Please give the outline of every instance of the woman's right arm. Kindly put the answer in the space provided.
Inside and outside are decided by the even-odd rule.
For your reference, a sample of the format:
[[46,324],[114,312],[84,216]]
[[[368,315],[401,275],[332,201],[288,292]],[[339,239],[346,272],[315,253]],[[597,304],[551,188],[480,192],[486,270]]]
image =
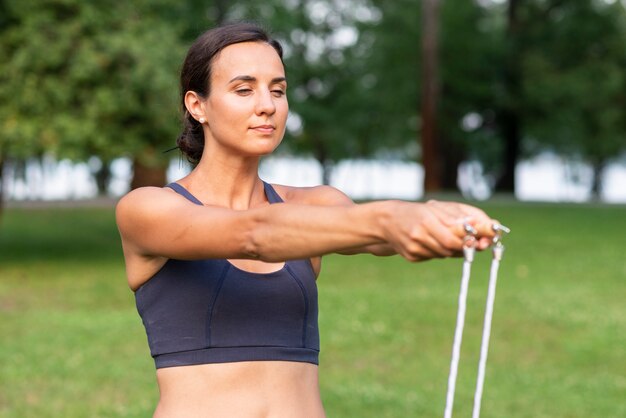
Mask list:
[[[155,188],[142,188],[133,191],[119,201],[116,212],[117,220],[125,250],[139,256],[184,259],[225,258],[247,258],[272,262],[311,257],[374,245],[387,244],[396,252],[411,261],[456,255],[462,249],[462,226],[454,223],[454,217],[463,215],[463,211],[453,210],[445,205],[439,208],[432,204],[385,201],[347,206],[328,206],[300,205],[288,203],[269,205],[244,211],[237,211],[224,208],[199,206],[185,200],[167,189]],[[487,224],[490,220],[484,215],[474,219],[474,225]],[[490,228],[481,228],[479,232],[490,237]]]

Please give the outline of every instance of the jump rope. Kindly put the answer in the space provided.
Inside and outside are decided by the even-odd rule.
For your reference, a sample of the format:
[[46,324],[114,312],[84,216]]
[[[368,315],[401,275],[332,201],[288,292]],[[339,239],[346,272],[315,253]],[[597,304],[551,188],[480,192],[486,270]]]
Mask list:
[[[466,223],[464,227],[466,234],[463,247],[464,259],[458,303],[458,308],[448,383],[444,418],[452,418],[452,413],[460,353],[464,327],[467,297],[471,271],[471,266],[474,258],[477,232],[472,226]],[[489,344],[498,271],[505,247],[502,243],[502,235],[510,233],[510,229],[500,224],[494,224],[492,227],[496,235],[493,240],[492,251],[493,256],[491,266],[483,328],[477,379],[474,400],[472,418],[479,418],[480,412]]]

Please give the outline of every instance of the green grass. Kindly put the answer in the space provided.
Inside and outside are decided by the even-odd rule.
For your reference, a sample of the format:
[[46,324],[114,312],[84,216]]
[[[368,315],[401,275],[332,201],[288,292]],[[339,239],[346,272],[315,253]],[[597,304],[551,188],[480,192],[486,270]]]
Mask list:
[[[22,210],[12,209],[5,212],[0,229],[0,417],[148,417],[152,413],[158,394],[145,336],[131,293],[125,282],[123,264],[112,209],[74,209]],[[626,209],[622,206],[587,206],[505,203],[483,204],[491,214],[512,228],[500,273],[481,416],[487,418],[626,417],[626,259],[625,255]],[[443,413],[461,267],[461,260],[441,260],[412,265],[397,257],[327,256],[319,283],[322,348],[320,374],[323,400],[329,417],[439,417]],[[490,255],[478,254],[473,271],[455,405],[455,416],[470,416],[477,365]]]

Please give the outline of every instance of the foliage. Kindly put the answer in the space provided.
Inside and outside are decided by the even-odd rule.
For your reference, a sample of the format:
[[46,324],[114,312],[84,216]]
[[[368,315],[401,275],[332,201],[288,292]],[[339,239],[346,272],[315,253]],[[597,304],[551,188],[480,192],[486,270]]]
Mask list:
[[[440,69],[439,138],[444,165],[454,165],[466,158],[480,159],[490,172],[512,171],[515,167],[504,167],[502,153],[507,143],[519,140],[508,136],[516,130],[509,127],[511,114],[516,118],[527,155],[552,147],[562,152],[584,156],[597,164],[625,149],[624,131],[626,117],[624,100],[626,69],[626,14],[620,2],[540,0],[516,2],[517,13],[514,21],[508,16],[513,0],[504,5],[487,2],[441,2]],[[383,134],[370,124],[370,131],[385,141],[409,141],[419,137],[420,121],[418,117],[419,82],[420,9],[414,1],[405,0],[394,2],[373,2],[383,16],[371,32],[374,40],[367,67],[373,71],[378,82],[376,89],[381,118],[385,122]]]
[[[381,140],[370,131],[373,122],[380,119],[371,105],[379,97],[375,85],[376,81],[367,66],[372,39],[366,32],[379,18],[379,11],[366,0],[355,0],[349,3],[333,0],[298,0],[300,1],[243,4],[233,10],[233,16],[250,18],[266,22],[285,49],[285,63],[289,84],[289,96],[292,118],[295,122],[288,132],[284,147],[293,152],[311,154],[327,168],[340,159],[371,155],[379,149],[390,145],[390,140]],[[326,181],[329,175],[327,170]]]
[[464,159],[479,159],[489,168],[495,168],[502,147],[499,143],[503,140],[495,130],[495,115],[498,104],[498,83],[503,62],[504,43],[502,36],[503,29],[501,20],[495,11],[480,7],[473,1],[457,3],[443,2],[442,6],[441,39],[441,97],[439,122],[441,133],[441,140],[444,145],[442,153],[450,153],[452,149]]
[[[527,135],[542,146],[551,146],[563,153],[583,156],[599,166],[626,149],[626,28],[626,16],[623,6],[618,2],[611,5],[587,0],[572,1],[543,5],[538,2],[532,2],[527,6],[525,21],[528,27],[525,34],[526,49],[523,60],[525,108]],[[541,16],[543,23],[537,23]]]
[[421,124],[419,114],[420,82],[420,67],[419,63],[421,35],[420,31],[421,7],[416,1],[406,0],[390,2],[378,0],[374,2],[381,14],[380,22],[367,32],[368,38],[372,39],[367,65],[370,72],[370,78],[375,82],[374,89],[376,95],[370,103],[374,114],[367,130],[383,143],[391,143],[397,146],[416,142]]
[[[480,154],[481,158],[487,155],[492,163],[497,157],[499,137],[495,133],[494,118],[497,101],[498,72],[502,61],[502,25],[495,10],[481,7],[474,2],[441,2],[439,83],[440,87],[439,112],[437,127],[443,169],[454,173],[453,185],[456,178],[456,165],[466,158]],[[376,137],[395,144],[419,144],[422,121],[419,113],[421,66],[420,60],[421,36],[421,11],[418,3],[410,0],[392,2],[379,1],[375,4],[381,11],[382,19],[370,32],[374,41],[367,65],[377,79],[375,108],[384,124],[369,127]],[[468,127],[463,124],[464,117],[471,114],[480,121]],[[444,182],[449,188],[451,182]]]
[[[0,236],[0,332],[5,338],[0,339],[0,418],[151,417],[158,395],[153,364],[132,294],[125,282],[121,250],[112,208],[96,209],[7,209]],[[597,417],[616,418],[626,416],[626,405],[623,401],[626,364],[623,360],[626,320],[623,245],[623,231],[616,227],[623,219],[624,207],[493,202],[484,208],[512,228],[500,270],[485,387],[482,416],[516,418],[570,418]],[[327,256],[319,281],[321,342],[320,385],[328,417],[398,417],[442,415],[461,270],[460,259],[411,264],[399,258]],[[464,416],[470,415],[487,283],[489,254],[477,254],[473,269],[454,414]]]
[[106,160],[123,155],[138,156],[146,165],[163,164],[160,151],[172,143],[178,129],[176,114],[177,70],[183,51],[177,26],[161,18],[168,1],[151,1],[117,2],[109,1],[87,2],[76,0],[32,0],[28,1],[6,0],[3,4],[10,23],[0,33],[0,144],[11,157],[23,157],[47,153],[81,160],[94,154]]
[[[105,161],[123,155],[138,158],[144,167],[165,163],[162,151],[173,147],[178,128],[177,73],[186,48],[197,35],[223,20],[254,19],[271,28],[284,45],[292,117],[283,148],[291,152],[312,154],[327,167],[344,158],[390,155],[418,159],[420,127],[420,4],[414,0],[269,0],[265,1],[139,0],[131,2],[60,0],[0,1],[0,160],[48,154],[82,160],[95,154]],[[517,151],[520,138],[528,155],[548,147],[588,159],[598,168],[625,148],[626,109],[626,13],[622,2],[593,0],[510,0],[505,3],[487,0],[457,2],[441,1],[439,134],[446,175],[456,174],[456,163],[468,158],[480,158],[491,172],[513,171],[514,167],[503,167],[502,148]],[[507,16],[514,4],[517,12],[514,22]]]

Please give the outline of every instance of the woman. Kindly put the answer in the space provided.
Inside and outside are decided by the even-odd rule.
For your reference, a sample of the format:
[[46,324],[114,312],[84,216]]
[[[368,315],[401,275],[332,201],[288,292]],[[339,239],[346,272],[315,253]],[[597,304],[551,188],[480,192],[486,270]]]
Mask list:
[[190,174],[165,188],[144,187],[133,191],[121,199],[117,207],[117,220],[122,239],[129,285],[134,292],[157,369],[160,398],[154,417],[325,417],[318,388],[317,274],[320,270],[321,256],[328,253],[389,255],[397,253],[411,261],[460,255],[463,244],[463,222],[470,222],[478,231],[477,247],[484,250],[490,243],[492,220],[479,209],[460,204],[436,202],[420,203],[385,201],[357,205],[335,188],[324,186],[304,188],[265,184],[258,176],[259,157],[270,154],[283,139],[288,111],[287,86],[280,45],[259,28],[249,24],[235,24],[213,29],[200,36],[190,49],[181,72],[182,101],[185,112],[185,129],[178,141],[179,148],[197,165]]

